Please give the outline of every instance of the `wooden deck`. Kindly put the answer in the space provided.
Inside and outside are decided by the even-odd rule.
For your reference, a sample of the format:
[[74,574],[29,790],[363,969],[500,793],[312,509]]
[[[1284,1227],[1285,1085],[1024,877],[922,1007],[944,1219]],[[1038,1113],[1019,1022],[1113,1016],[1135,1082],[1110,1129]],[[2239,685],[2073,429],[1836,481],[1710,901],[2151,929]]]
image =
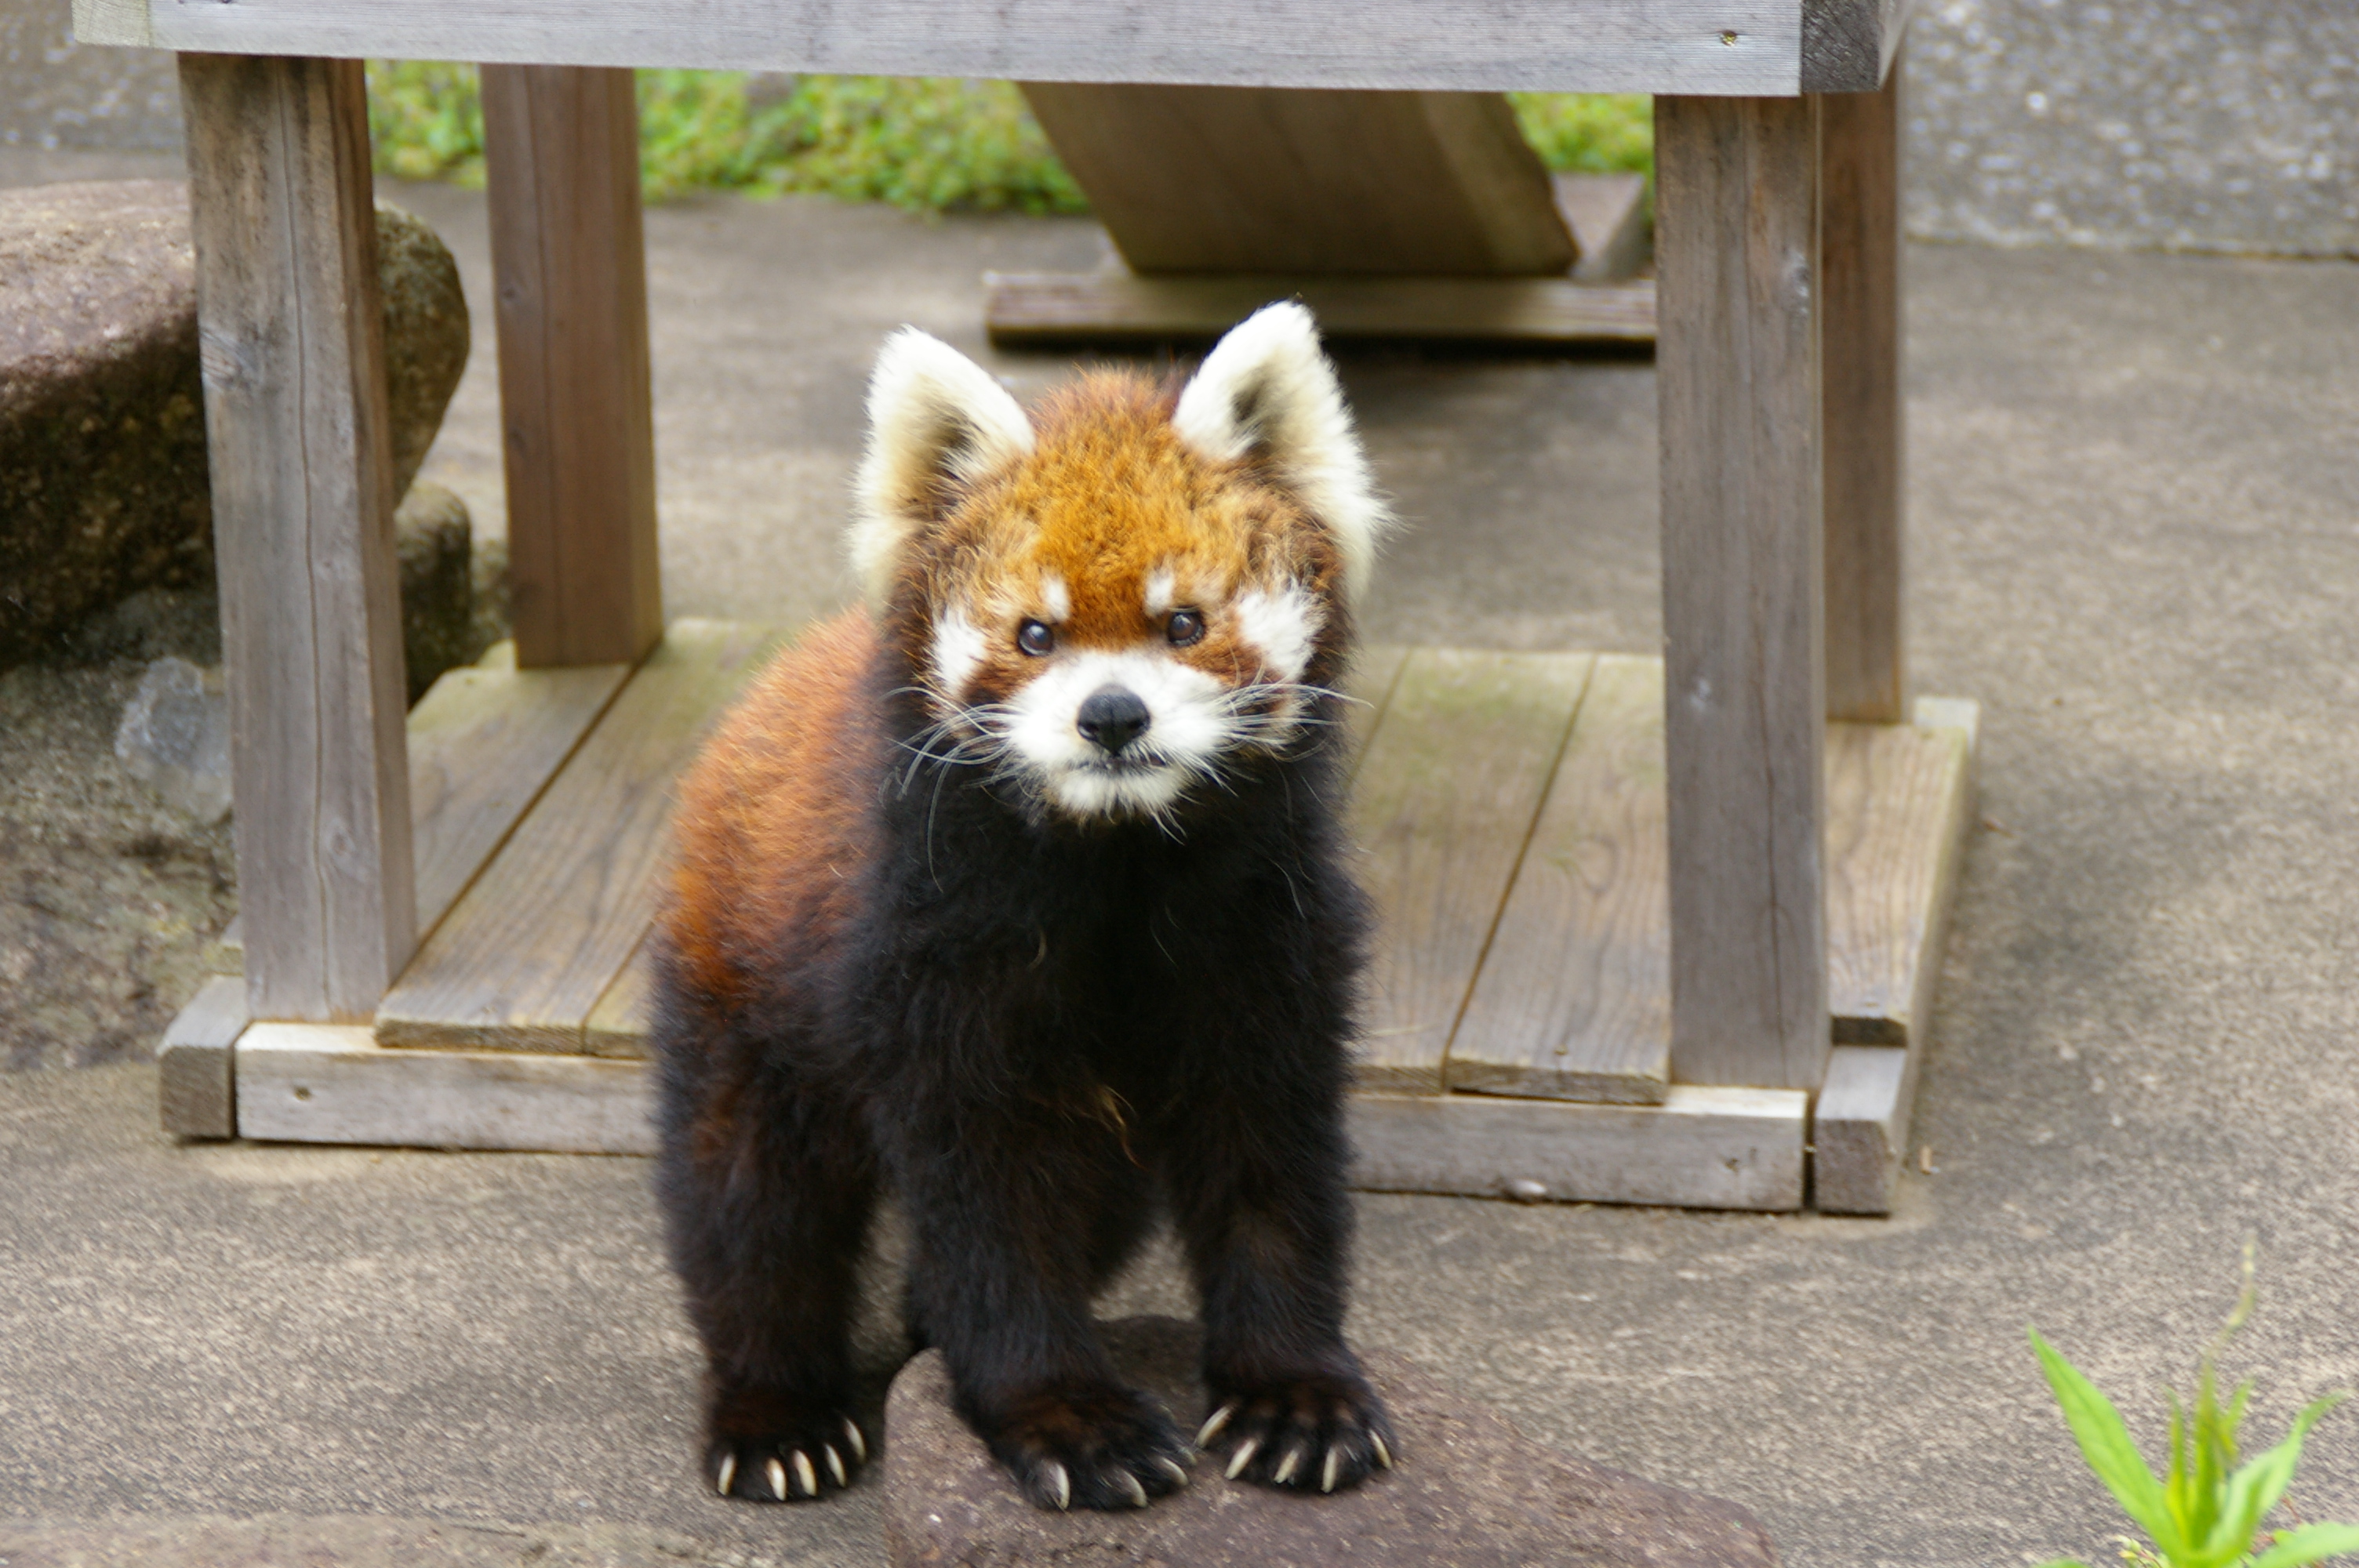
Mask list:
[[[1353,733],[1359,871],[1382,910],[1356,1118],[1364,1186],[1776,1208],[1800,1206],[1810,1097],[1797,1091],[1678,1087],[1671,1083],[1662,662],[1628,655],[1374,648],[1359,662]],[[248,1137],[629,1152],[645,1147],[646,940],[655,912],[670,787],[728,698],[783,639],[777,630],[681,621],[644,665],[517,673],[506,651],[442,680],[410,718],[422,946],[368,1028],[255,1024],[236,1046],[237,1128]],[[1973,705],[1926,701],[1914,726],[1832,725],[1828,741],[1830,991],[1837,1053],[1857,1164],[1897,1160],[1892,1103],[1912,1083],[1972,784]]]

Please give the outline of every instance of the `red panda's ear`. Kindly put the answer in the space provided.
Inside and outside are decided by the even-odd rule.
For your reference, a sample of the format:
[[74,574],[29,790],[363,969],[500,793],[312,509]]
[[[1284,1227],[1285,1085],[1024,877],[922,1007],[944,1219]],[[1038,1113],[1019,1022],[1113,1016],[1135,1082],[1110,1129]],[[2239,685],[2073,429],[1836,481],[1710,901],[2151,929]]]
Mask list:
[[1217,343],[1178,399],[1172,426],[1182,439],[1208,457],[1227,462],[1256,455],[1267,464],[1277,481],[1331,530],[1343,560],[1346,593],[1356,600],[1365,586],[1378,543],[1394,523],[1389,510],[1378,497],[1332,367],[1321,351],[1312,315],[1299,303],[1286,302],[1266,307],[1232,330]]
[[944,342],[907,326],[889,337],[879,354],[868,395],[869,442],[855,481],[856,511],[846,535],[851,561],[873,607],[883,607],[908,545],[938,516],[946,494],[1010,465],[1033,449],[1034,432],[1019,405],[989,373]]

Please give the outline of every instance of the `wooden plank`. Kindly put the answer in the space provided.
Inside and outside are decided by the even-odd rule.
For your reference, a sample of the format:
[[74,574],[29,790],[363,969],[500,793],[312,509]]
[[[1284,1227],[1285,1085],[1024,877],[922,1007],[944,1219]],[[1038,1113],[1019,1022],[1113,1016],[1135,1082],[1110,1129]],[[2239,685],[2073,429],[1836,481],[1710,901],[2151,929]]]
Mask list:
[[315,1020],[367,1018],[414,947],[417,929],[404,728],[406,695],[393,529],[389,440],[364,90],[359,61],[183,57],[179,68],[188,143],[214,528],[230,701],[234,714],[232,756],[246,987],[256,1017]]
[[1828,749],[1828,969],[1834,1043],[1908,1047],[1922,1041],[1939,969],[1942,941],[1971,813],[1973,735],[1969,729],[1872,725],[1831,726]]
[[1351,1136],[1356,1156],[1351,1184],[1362,1189],[1782,1212],[1802,1206],[1808,1097],[1800,1092],[1680,1087],[1658,1107],[1604,1106],[1472,1096],[1420,1098],[1361,1095],[1351,1101]]
[[403,1052],[379,1047],[365,1027],[262,1024],[250,1027],[237,1044],[237,1131],[248,1139],[305,1142],[629,1154],[651,1154],[655,1143],[652,1083],[643,1064],[504,1053]]
[[1238,275],[1144,277],[1111,271],[1083,274],[984,274],[986,327],[994,342],[1006,347],[1212,341],[1261,305],[1297,297],[1314,311],[1323,336],[1335,341],[1371,340],[1507,342],[1563,346],[1647,345],[1656,339],[1656,287],[1647,279],[1615,285],[1586,285],[1561,278],[1371,277]]
[[1601,655],[1462,1022],[1449,1045],[1449,1089],[1625,1104],[1661,1104],[1668,1097],[1670,1041],[1662,664],[1654,658]]
[[1359,1075],[1362,1086],[1395,1093],[1440,1093],[1446,1051],[1593,665],[1593,656],[1418,649],[1410,654],[1354,780],[1353,818],[1364,882],[1380,912],[1379,940],[1365,980],[1366,1030]]
[[408,717],[409,769],[420,937],[429,935],[570,756],[629,676],[630,666],[623,664],[517,671],[512,643],[503,642],[474,666],[453,669],[442,675]]
[[377,1013],[377,1038],[387,1045],[571,1053],[582,1049],[584,1022],[646,933],[654,913],[672,783],[736,687],[758,668],[777,639],[774,631],[725,622],[681,621],[630,681],[494,860],[439,926]]
[[153,40],[147,0],[71,0],[72,39],[79,44],[152,48]]
[[1582,254],[1571,275],[1576,282],[1590,285],[1621,282],[1636,276],[1651,256],[1651,232],[1646,176],[1635,173],[1558,173],[1552,179],[1557,203]]
[[1405,644],[1367,644],[1358,649],[1344,687],[1353,699],[1346,708],[1348,773],[1356,774],[1370,741],[1379,726],[1411,649]]
[[1899,1168],[1906,1152],[1923,1050],[1839,1045],[1831,1053],[1825,1085],[1821,1093],[1812,1128],[1812,1206],[1823,1213],[1880,1215],[1891,1213]]
[[511,600],[518,664],[524,667],[636,662],[663,636],[636,111],[631,70],[489,65],[481,72],[488,200],[495,280]]
[[233,1054],[235,1043],[249,1022],[244,981],[239,978],[223,976],[208,979],[169,1024],[158,1048],[160,1123],[166,1133],[193,1139],[226,1139],[236,1135]]
[[1873,93],[1898,73],[1900,48],[1914,8],[1914,0],[1804,0],[1801,20],[1801,87],[1804,92],[1825,93]]
[[1881,92],[1829,95],[1821,101],[1821,335],[1828,716],[1862,722],[1899,723],[1907,716],[1904,636],[1904,455],[1899,203],[1900,77],[1897,70]]
[[587,1054],[617,1059],[643,1059],[649,1056],[653,976],[652,930],[641,941],[584,1022],[582,1050]]
[[1138,274],[1245,273],[1563,276],[1576,260],[1575,243],[1555,203],[1548,171],[1522,135],[1504,94],[1037,82],[1024,87],[1034,114],[1125,261]]
[[1829,1046],[1823,898],[1824,680],[1817,332],[1813,317],[1818,151],[1815,100],[1657,98],[1657,259],[1662,307],[1657,361],[1661,433],[1674,1075],[1678,1082],[1816,1089]]
[[[151,41],[165,48],[209,51],[604,66],[662,66],[863,74],[970,76],[1049,81],[1124,81],[1327,88],[1792,94],[1803,89],[1803,0],[1213,0],[1184,9],[1144,0],[1006,0],[986,6],[958,0],[875,0],[860,5],[777,5],[776,0],[507,0],[495,7],[466,0],[246,0],[213,5],[147,0]],[[1824,37],[1886,36],[1888,0],[1810,0]],[[1842,91],[1859,66],[1832,59],[1813,67],[1815,91]]]

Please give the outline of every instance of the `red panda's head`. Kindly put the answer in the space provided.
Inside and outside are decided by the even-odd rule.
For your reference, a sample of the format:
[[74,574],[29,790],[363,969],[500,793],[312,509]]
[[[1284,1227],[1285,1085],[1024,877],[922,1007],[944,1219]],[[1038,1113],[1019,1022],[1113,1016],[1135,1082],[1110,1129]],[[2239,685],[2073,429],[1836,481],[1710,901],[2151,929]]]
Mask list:
[[1177,396],[1134,373],[1095,373],[1052,395],[1029,416],[987,373],[938,341],[908,328],[886,341],[871,385],[871,434],[849,546],[872,601],[899,638],[936,723],[924,743],[933,753],[989,765],[1051,811],[1075,819],[1162,816],[1248,754],[1285,748],[1315,716],[1311,698],[1338,668],[1348,617],[1387,521],[1308,310],[1291,304],[1268,307],[1229,332]]

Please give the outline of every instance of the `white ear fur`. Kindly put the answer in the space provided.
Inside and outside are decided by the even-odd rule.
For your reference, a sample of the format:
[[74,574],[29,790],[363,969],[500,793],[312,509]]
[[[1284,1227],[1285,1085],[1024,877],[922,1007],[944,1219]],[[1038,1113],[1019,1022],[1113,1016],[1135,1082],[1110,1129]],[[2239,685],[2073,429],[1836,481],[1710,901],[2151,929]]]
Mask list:
[[1378,543],[1393,524],[1392,514],[1377,495],[1332,367],[1321,352],[1312,315],[1299,303],[1283,302],[1265,307],[1229,331],[1213,348],[1178,401],[1172,424],[1182,439],[1215,460],[1235,460],[1260,448],[1281,482],[1334,533],[1343,555],[1346,594],[1356,601],[1367,583]]
[[872,606],[882,608],[905,546],[926,523],[942,479],[972,483],[1028,453],[1034,446],[1033,429],[1019,405],[989,373],[950,346],[910,326],[892,333],[880,351],[868,393],[869,441],[855,481],[856,510],[845,537],[852,564]]

